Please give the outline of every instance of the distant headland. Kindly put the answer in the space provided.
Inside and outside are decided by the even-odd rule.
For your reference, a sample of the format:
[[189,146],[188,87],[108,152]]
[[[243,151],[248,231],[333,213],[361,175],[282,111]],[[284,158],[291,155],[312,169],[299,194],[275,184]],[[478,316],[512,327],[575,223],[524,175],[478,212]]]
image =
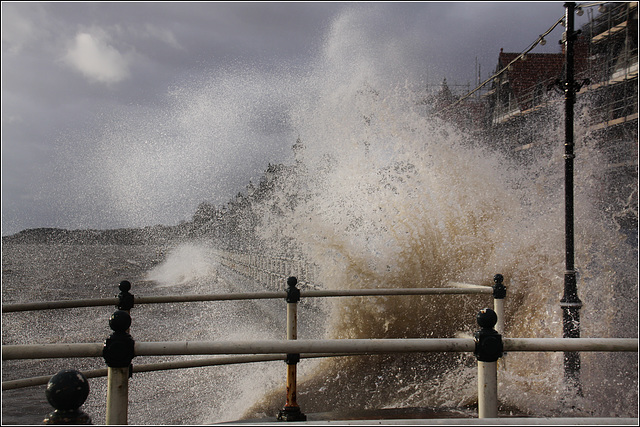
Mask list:
[[179,226],[166,226],[159,225],[140,228],[126,228],[101,230],[87,229],[69,230],[58,228],[41,228],[27,229],[12,235],[2,237],[2,243],[25,244],[109,244],[126,245],[159,244],[174,240],[184,236],[184,228]]

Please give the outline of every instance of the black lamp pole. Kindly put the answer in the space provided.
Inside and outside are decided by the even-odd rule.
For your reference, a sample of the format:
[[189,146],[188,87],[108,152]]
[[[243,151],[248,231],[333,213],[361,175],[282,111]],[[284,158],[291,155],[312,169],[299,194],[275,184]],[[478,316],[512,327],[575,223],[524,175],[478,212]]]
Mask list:
[[[575,95],[577,86],[574,80],[574,42],[580,32],[574,32],[574,16],[576,3],[570,2],[565,3],[566,13],[565,20],[566,26],[565,41],[566,79],[564,83],[565,103],[565,239],[566,269],[564,277],[564,295],[560,303],[563,313],[563,338],[580,338],[580,320],[579,313],[582,303],[577,294],[576,275],[574,268],[574,194],[573,189],[574,183],[573,179],[574,163],[574,111]],[[579,378],[580,366],[580,357],[578,352],[564,352],[564,364],[565,378],[569,385],[573,385],[581,394]]]

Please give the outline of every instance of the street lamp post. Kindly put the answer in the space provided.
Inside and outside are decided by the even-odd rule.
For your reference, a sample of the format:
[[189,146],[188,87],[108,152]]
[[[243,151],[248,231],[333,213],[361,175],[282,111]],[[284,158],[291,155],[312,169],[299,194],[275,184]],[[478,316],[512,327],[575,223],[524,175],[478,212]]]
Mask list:
[[[566,31],[564,39],[565,46],[566,78],[564,82],[565,104],[565,242],[566,268],[564,278],[564,295],[560,302],[563,313],[563,338],[580,338],[580,310],[582,303],[577,294],[576,275],[574,264],[574,194],[573,189],[574,183],[573,179],[574,163],[574,108],[576,89],[577,85],[574,79],[574,43],[579,33],[574,31],[574,16],[576,4],[568,1],[565,5],[566,11]],[[578,352],[564,352],[564,372],[568,385],[572,385],[581,393],[579,378],[580,366],[580,357]]]

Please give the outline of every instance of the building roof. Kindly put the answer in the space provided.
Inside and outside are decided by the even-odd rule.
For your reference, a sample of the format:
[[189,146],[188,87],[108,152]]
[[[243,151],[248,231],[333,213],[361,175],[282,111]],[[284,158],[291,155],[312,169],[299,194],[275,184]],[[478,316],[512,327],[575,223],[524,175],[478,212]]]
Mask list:
[[[520,105],[520,109],[524,110],[531,107],[530,102],[534,91],[538,85],[544,85],[544,88],[556,79],[561,78],[564,64],[564,54],[560,53],[554,54],[536,54],[528,53],[525,60],[519,60],[512,64],[506,72],[506,77],[510,84],[510,88]],[[501,49],[498,62],[498,68],[503,68],[521,54],[518,53],[509,53],[505,52]]]
[[[529,53],[525,55],[525,59],[514,62],[506,72],[506,78],[510,84],[510,89],[518,101],[521,111],[533,107],[533,92],[540,86],[543,91],[557,79],[563,79],[565,60],[565,53]],[[574,62],[575,74],[577,75],[585,69],[588,50],[588,43],[583,39],[579,39],[574,45]],[[498,61],[498,68],[503,69],[521,54],[505,52],[501,49]]]

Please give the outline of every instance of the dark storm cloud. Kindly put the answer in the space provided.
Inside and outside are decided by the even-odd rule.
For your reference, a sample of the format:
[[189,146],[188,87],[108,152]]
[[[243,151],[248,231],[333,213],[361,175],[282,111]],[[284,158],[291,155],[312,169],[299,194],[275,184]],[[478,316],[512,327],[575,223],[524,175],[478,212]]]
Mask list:
[[[437,85],[446,77],[450,83],[475,83],[476,57],[485,77],[494,69],[500,48],[521,52],[564,13],[563,2],[429,3],[188,3],[106,3],[22,3],[2,2],[2,232],[6,235],[31,227],[103,228],[132,225],[172,224],[190,217],[198,203],[206,199],[220,203],[257,177],[267,164],[285,158],[295,138],[286,114],[296,82],[324,55],[324,59],[375,59],[376,65],[393,79],[409,79]],[[129,202],[145,213],[135,217],[122,214]],[[545,50],[558,51],[559,30]],[[181,177],[173,180],[162,175],[179,172]],[[149,184],[158,189],[154,194],[144,190]]]

